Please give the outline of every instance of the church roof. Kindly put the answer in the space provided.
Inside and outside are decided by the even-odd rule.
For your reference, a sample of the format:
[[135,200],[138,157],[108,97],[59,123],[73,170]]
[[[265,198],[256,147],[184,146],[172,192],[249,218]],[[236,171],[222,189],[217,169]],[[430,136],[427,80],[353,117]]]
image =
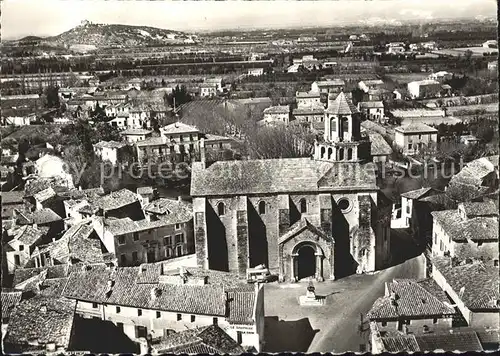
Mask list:
[[277,193],[298,192],[317,192],[321,190],[346,190],[353,189],[357,190],[376,189],[376,180],[374,172],[361,164],[355,163],[329,162],[319,161],[308,158],[291,158],[285,159],[248,160],[238,161],[218,161],[204,169],[201,162],[194,162],[192,167],[191,196],[210,196]]
[[349,115],[359,113],[358,109],[355,106],[352,101],[347,98],[344,92],[340,92],[339,94],[333,102],[328,104],[327,113],[335,115]]

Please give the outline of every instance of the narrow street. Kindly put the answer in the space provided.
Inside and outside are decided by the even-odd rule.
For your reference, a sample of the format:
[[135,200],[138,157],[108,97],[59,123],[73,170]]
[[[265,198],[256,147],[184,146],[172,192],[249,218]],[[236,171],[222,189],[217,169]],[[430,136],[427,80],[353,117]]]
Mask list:
[[[418,256],[402,263],[371,275],[353,275],[334,282],[315,283],[317,295],[326,297],[326,304],[318,307],[302,307],[298,305],[297,299],[299,295],[305,294],[307,283],[301,283],[285,285],[281,284],[270,284],[265,287],[266,345],[264,352],[333,352],[340,353],[350,351],[360,351],[360,345],[366,345],[368,341],[368,331],[361,335],[358,330],[360,323],[360,314],[366,314],[376,299],[384,294],[384,283],[395,278],[424,278],[423,256]],[[368,329],[368,325],[365,321],[364,330]]]
[[[348,300],[343,305],[341,314],[331,322],[327,329],[318,334],[309,348],[308,352],[334,352],[338,353],[350,351],[359,351],[360,345],[367,343],[369,332],[366,330],[362,337],[358,331],[360,323],[360,313],[366,314],[373,304],[376,299],[384,294],[385,282],[391,281],[394,278],[424,278],[423,256],[419,256],[401,264],[382,271],[375,275],[366,277],[372,277],[371,281],[366,281],[361,288],[352,292],[352,295],[346,296]],[[364,330],[368,329],[368,322],[365,320]]]

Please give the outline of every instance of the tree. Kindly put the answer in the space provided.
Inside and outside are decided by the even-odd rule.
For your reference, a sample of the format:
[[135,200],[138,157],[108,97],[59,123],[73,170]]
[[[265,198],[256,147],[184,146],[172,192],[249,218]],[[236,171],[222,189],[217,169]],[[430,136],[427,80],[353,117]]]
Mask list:
[[191,96],[187,91],[186,87],[183,84],[180,88],[178,84],[174,89],[170,95],[169,93],[167,100],[169,105],[173,107],[175,101],[175,106],[179,106],[192,100]]
[[45,94],[45,103],[47,108],[59,108],[59,104],[60,105],[58,92],[59,88],[56,86],[51,86],[53,85],[46,87]]
[[247,134],[246,139],[247,150],[251,158],[256,159],[298,158],[299,157],[310,157],[312,150],[315,136],[302,129],[280,126],[277,127],[263,127]]
[[363,100],[364,94],[365,94],[364,91],[357,87],[351,91],[352,97],[352,101],[354,105],[356,105]]
[[101,107],[97,101],[94,111],[93,109],[90,114],[92,120],[99,122],[99,121],[103,121],[107,118],[104,108]]

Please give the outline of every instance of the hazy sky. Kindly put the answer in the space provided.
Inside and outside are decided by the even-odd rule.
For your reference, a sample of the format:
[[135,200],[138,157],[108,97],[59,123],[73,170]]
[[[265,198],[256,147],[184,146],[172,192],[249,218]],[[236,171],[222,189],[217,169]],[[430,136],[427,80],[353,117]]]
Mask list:
[[65,0],[2,0],[1,5],[1,25],[2,39],[18,38],[28,35],[46,36],[59,34],[77,25],[84,19],[98,23],[117,23],[133,25],[145,25],[169,29],[187,31],[247,28],[269,28],[299,26],[325,26],[346,23],[354,23],[372,18],[388,18],[400,21],[419,19],[455,18],[496,15],[497,4],[495,0],[388,0],[294,1],[169,1]]

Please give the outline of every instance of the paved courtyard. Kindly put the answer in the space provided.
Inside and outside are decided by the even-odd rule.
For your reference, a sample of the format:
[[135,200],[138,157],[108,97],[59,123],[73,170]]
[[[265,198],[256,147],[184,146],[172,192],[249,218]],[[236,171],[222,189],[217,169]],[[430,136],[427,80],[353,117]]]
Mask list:
[[[298,297],[306,293],[307,281],[293,284],[283,284],[273,283],[265,286],[266,344],[264,352],[333,352],[340,353],[350,351],[360,351],[360,345],[366,346],[369,332],[359,333],[361,314],[365,315],[376,299],[384,294],[384,282],[397,278],[424,278],[423,256],[418,256],[403,263],[375,273],[371,275],[353,275],[337,281],[318,283],[314,283],[317,295],[326,297],[326,302],[324,306],[314,307],[301,307],[298,303]],[[368,325],[365,320],[364,330],[368,329]]]

